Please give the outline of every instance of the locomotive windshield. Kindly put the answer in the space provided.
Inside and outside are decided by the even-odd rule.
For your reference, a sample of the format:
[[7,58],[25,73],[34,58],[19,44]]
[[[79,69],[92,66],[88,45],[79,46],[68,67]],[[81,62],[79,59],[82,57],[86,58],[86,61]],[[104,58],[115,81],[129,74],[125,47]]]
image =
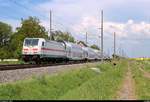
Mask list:
[[25,42],[24,46],[34,46],[38,45],[38,43],[39,39],[26,39]]

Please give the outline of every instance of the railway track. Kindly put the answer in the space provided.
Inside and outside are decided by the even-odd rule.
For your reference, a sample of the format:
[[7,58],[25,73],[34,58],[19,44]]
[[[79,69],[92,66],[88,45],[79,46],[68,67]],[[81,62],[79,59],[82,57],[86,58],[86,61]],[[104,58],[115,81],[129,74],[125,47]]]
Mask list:
[[[44,64],[38,64],[40,65],[32,64],[12,64],[4,65],[0,65],[0,71],[11,70],[23,69],[36,68],[44,67],[53,66],[66,65],[73,64],[77,64],[88,63],[90,62],[70,62],[66,63],[58,63]],[[99,62],[97,61],[89,61],[92,62]],[[107,61],[107,60],[106,59],[106,61]],[[108,59],[108,61],[109,61],[109,60]]]
[[[48,64],[38,64],[40,65],[32,64],[16,64],[4,65],[0,65],[0,71],[12,70],[23,69],[36,68],[42,67],[55,66],[63,65],[76,64],[83,63],[83,62],[71,62],[69,63],[62,63]],[[87,62],[84,62],[84,64],[85,63]]]

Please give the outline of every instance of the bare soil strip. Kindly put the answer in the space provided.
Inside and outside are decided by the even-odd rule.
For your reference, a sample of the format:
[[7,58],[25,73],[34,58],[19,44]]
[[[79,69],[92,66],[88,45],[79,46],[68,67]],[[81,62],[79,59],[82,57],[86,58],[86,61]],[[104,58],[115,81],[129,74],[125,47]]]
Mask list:
[[128,71],[127,72],[122,86],[118,93],[117,100],[136,100],[135,91],[134,79],[133,81],[131,70],[129,64],[128,65]]
[[147,78],[150,78],[150,73],[145,71],[140,67],[139,69],[141,69],[139,70],[143,72],[143,76]]

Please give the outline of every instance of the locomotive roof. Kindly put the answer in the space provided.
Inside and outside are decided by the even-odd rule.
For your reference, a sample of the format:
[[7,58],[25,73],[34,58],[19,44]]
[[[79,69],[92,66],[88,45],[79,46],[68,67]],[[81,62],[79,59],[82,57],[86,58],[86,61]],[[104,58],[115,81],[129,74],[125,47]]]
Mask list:
[[25,38],[26,39],[45,39],[43,38],[27,38],[29,37]]

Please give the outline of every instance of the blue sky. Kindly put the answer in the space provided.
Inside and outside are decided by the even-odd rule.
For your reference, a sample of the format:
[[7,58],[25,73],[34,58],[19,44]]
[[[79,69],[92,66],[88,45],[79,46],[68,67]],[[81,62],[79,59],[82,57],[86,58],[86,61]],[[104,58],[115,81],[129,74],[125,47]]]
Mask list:
[[48,31],[49,25],[49,11],[51,8],[53,15],[53,29],[56,30],[61,29],[59,30],[67,31],[71,32],[74,37],[78,40],[82,40],[85,41],[85,32],[88,32],[88,41],[89,45],[94,44],[100,45],[98,37],[100,33],[98,29],[100,26],[100,12],[103,8],[104,12],[104,49],[106,53],[113,54],[113,32],[115,31],[117,35],[117,52],[121,54],[123,50],[129,57],[150,57],[150,46],[149,48],[150,40],[150,14],[149,12],[150,8],[149,3],[150,5],[150,0],[0,0],[0,20],[9,24],[13,26],[14,31],[20,24],[21,18],[28,18],[28,16],[36,16],[41,20],[41,25],[45,26]]

